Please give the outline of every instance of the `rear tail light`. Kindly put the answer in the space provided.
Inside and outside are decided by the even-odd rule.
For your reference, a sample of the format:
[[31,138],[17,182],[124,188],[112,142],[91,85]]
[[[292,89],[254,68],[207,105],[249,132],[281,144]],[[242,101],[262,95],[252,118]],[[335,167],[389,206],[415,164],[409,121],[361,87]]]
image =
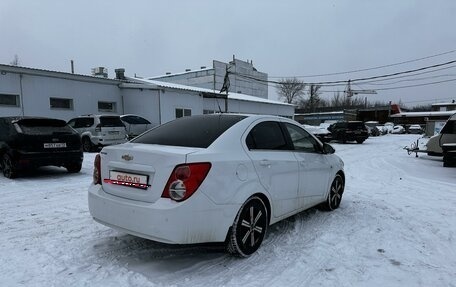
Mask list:
[[98,124],[95,128],[95,132],[101,132],[101,124]]
[[96,184],[101,184],[101,159],[100,154],[97,154],[94,160],[93,180],[93,183]]
[[199,187],[204,180],[208,173],[211,167],[211,163],[193,163],[189,164],[184,164],[176,166],[173,171],[168,181],[162,194],[162,198],[170,198],[176,201],[182,201],[188,199]]

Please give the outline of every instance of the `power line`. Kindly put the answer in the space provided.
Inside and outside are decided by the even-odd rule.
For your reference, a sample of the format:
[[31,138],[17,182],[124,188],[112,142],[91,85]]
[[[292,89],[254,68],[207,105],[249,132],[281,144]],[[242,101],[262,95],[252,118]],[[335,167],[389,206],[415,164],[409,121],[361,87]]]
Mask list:
[[415,87],[431,85],[448,82],[451,82],[456,81],[456,79],[451,79],[447,80],[437,81],[433,82],[420,84],[410,85],[394,87],[387,88],[383,88],[375,89],[376,90],[392,90],[406,88]]
[[[408,74],[416,72],[444,66],[456,63],[456,60],[446,62],[414,69],[393,73],[376,76],[367,77],[363,78],[358,78],[346,80],[331,81],[313,82],[304,82],[305,84],[310,85],[314,85],[327,86],[333,84],[345,84],[351,81],[351,83],[355,82],[371,80],[380,79],[401,75]],[[232,74],[249,79],[255,80],[261,82],[271,83],[278,84],[282,83],[279,81],[264,80],[255,77],[234,72],[229,72]]]
[[419,72],[420,73],[415,73],[404,75],[391,77],[386,79],[381,79],[364,82],[361,84],[368,84],[380,82],[387,81],[395,79],[399,79],[404,78],[416,76],[426,74],[432,73],[443,70],[451,69],[456,67],[456,65],[452,65],[454,66],[445,67],[429,71]]
[[409,82],[426,80],[438,78],[447,77],[456,77],[456,74],[445,74],[443,75],[439,75],[426,77],[407,79],[405,79],[393,82],[383,83],[358,83],[364,85],[366,84],[369,85],[392,85],[397,84],[403,82]]
[[[310,75],[298,76],[293,76],[296,78],[308,78],[315,77],[330,76],[337,75],[354,73],[367,71],[385,68],[395,66],[401,65],[405,64],[419,61],[444,55],[456,52],[456,50],[453,50],[449,51],[424,57],[405,61],[396,63],[378,66],[373,67],[348,71],[331,73],[323,74]],[[270,78],[288,78],[290,77],[270,76]]]

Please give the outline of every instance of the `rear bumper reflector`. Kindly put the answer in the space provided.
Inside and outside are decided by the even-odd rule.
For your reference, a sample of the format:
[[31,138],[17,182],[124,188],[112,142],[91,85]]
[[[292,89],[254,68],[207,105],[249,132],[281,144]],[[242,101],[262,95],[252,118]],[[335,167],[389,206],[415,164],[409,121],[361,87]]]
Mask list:
[[135,188],[144,189],[144,190],[151,186],[152,185],[146,184],[137,183],[122,181],[107,179],[103,179],[104,183],[108,183],[110,184],[126,186]]

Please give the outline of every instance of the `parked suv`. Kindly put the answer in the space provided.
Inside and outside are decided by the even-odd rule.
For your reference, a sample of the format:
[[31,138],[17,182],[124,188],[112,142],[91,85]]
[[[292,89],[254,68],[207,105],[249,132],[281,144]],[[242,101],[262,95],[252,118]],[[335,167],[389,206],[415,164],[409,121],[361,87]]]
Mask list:
[[71,119],[67,124],[74,129],[81,135],[83,150],[87,152],[96,150],[105,146],[109,145],[125,143],[127,140],[126,130],[124,125],[119,116],[109,115],[87,115]]
[[76,173],[80,171],[83,159],[83,154],[81,146],[81,139],[80,135],[68,126],[65,121],[56,119],[31,117],[0,117],[0,167],[5,177],[10,178],[14,178],[21,169],[33,168],[50,165],[55,166],[63,166],[71,173]]
[[328,129],[331,133],[334,140],[345,142],[350,141],[355,141],[360,144],[364,142],[368,137],[368,131],[364,123],[360,121],[345,121],[343,122],[338,122],[331,125]]

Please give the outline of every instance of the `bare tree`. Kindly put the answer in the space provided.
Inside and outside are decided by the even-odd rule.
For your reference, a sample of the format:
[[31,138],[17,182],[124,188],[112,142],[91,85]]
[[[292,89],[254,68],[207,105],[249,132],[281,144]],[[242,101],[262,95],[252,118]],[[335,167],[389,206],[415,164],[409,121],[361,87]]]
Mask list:
[[288,103],[292,103],[296,104],[301,100],[303,95],[304,95],[305,91],[306,84],[296,78],[291,78],[287,79],[280,80],[276,87],[278,91],[280,98],[284,99],[284,102]]
[[19,58],[17,54],[15,54],[13,59],[10,63],[10,65],[15,66],[19,66],[20,62],[19,63]]
[[315,112],[315,110],[319,105],[320,101],[320,97],[318,96],[322,93],[318,91],[321,87],[321,85],[310,84],[308,91],[309,98],[308,103],[308,107],[311,112]]

